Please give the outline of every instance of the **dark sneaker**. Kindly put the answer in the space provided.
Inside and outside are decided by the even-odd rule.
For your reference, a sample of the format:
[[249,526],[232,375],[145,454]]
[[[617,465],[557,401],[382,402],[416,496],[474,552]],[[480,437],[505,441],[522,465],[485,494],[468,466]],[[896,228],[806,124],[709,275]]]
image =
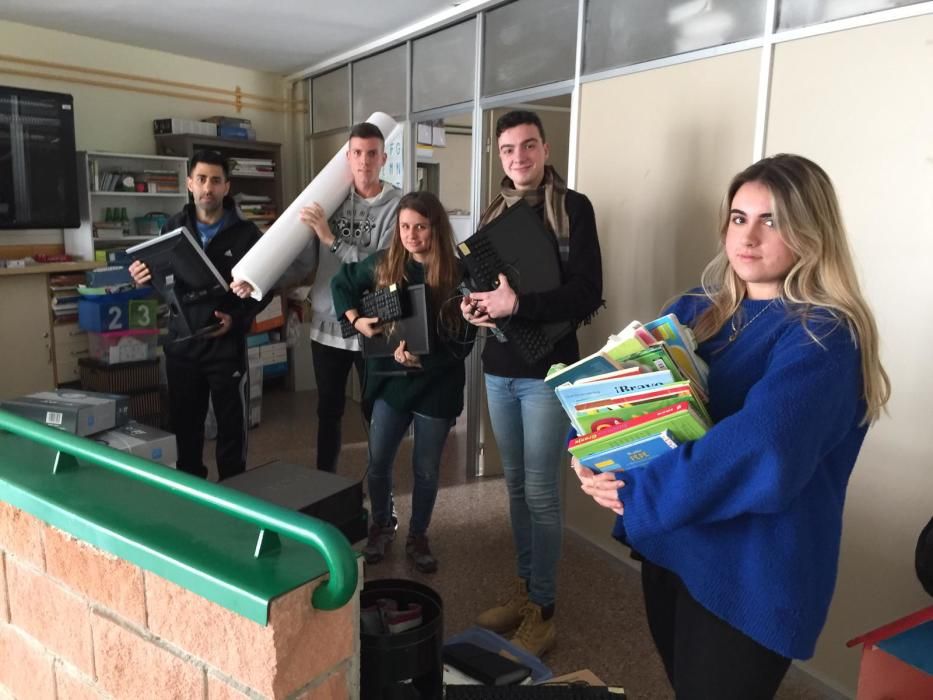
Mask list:
[[438,562],[431,552],[428,543],[428,539],[426,535],[409,534],[406,543],[406,551],[407,555],[412,562],[417,570],[423,573],[433,573],[437,571]]
[[369,529],[367,542],[363,549],[363,553],[364,559],[367,564],[374,564],[380,562],[384,558],[386,550],[389,545],[394,539],[398,523],[393,520],[390,525],[380,525],[377,523],[372,523]]

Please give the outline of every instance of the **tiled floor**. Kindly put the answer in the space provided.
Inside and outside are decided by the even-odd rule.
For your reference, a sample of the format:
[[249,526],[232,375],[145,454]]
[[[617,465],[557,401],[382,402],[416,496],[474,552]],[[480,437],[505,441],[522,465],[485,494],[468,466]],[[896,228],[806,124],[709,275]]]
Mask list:
[[[441,486],[429,534],[432,548],[440,563],[437,574],[424,576],[408,565],[403,547],[410,510],[410,440],[403,444],[396,465],[396,501],[400,519],[398,538],[385,561],[366,570],[366,578],[407,578],[423,582],[438,591],[444,600],[444,636],[465,630],[479,611],[495,602],[500,591],[510,585],[515,572],[504,482],[499,478],[467,478],[463,464],[464,433],[460,425],[448,441],[442,471]],[[649,700],[673,697],[648,632],[642,604],[638,571],[569,532],[565,537],[559,574],[557,611],[558,645],[544,660],[556,675],[587,667],[605,681],[625,686],[629,698]],[[262,424],[250,433],[249,467],[276,459],[313,466],[316,435],[315,392],[291,392],[270,383],[263,399]],[[367,453],[365,432],[357,405],[348,402],[339,474],[353,478],[364,478]],[[786,681],[777,697],[781,700],[814,700],[825,697],[797,673]]]

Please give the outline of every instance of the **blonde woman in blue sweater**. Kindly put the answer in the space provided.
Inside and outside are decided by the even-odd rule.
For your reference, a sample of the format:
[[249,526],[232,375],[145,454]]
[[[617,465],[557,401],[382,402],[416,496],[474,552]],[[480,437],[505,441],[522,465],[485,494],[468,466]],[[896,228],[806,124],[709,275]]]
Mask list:
[[668,310],[694,329],[701,357],[709,363],[710,412],[716,424],[704,437],[659,457],[643,470],[596,475],[574,462],[584,492],[619,515],[613,534],[643,558],[642,581],[650,630],[677,697],[749,700],[774,696],[792,658],[809,659],[825,621],[836,578],[846,487],[869,424],[878,418],[890,394],[889,380],[880,362],[876,324],[859,288],[833,186],[825,171],[804,157],[783,154],[761,160],[732,179],[723,208],[720,251],[704,271],[701,288],[683,296]]

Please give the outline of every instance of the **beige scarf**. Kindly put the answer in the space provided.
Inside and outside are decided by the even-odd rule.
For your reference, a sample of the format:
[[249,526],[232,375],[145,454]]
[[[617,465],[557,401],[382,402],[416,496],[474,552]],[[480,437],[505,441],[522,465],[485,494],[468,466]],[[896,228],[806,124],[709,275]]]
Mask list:
[[496,218],[520,199],[524,199],[532,207],[539,205],[543,199],[546,223],[558,239],[565,239],[569,237],[569,219],[565,207],[566,183],[551,165],[545,165],[544,177],[540,186],[534,190],[522,191],[515,189],[512,180],[506,176],[502,180],[500,193],[484,212],[480,223],[481,227]]

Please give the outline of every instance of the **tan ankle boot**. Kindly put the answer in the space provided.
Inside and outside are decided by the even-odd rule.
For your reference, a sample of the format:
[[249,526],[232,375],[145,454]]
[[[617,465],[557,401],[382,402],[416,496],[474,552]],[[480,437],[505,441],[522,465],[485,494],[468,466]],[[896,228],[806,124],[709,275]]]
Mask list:
[[519,578],[513,588],[512,592],[506,600],[498,605],[481,613],[476,620],[476,624],[497,633],[504,633],[515,629],[522,621],[524,607],[529,603],[527,585],[524,579]]
[[524,617],[515,635],[511,640],[512,644],[536,656],[540,657],[554,646],[556,642],[556,627],[552,618],[544,621],[541,607],[529,601],[523,609]]

